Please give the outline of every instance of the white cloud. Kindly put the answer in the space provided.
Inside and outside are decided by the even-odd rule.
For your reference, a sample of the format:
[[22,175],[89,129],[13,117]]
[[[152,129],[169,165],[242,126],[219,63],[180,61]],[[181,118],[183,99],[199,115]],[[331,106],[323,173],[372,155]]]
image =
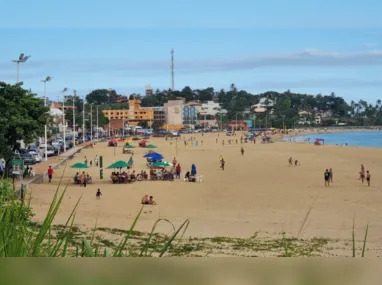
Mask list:
[[[287,53],[277,53],[250,55],[234,58],[187,60],[175,60],[175,66],[176,72],[185,73],[244,70],[265,68],[270,67],[279,68],[298,67],[302,68],[309,67],[340,67],[382,66],[382,49],[378,49],[355,52],[344,52],[328,51],[313,49],[307,49],[302,51]],[[136,61],[127,58],[122,60],[120,59],[111,58],[109,59],[82,59],[60,60],[42,60],[32,59],[22,67],[24,75],[28,77],[45,76],[46,70],[54,70],[52,74],[65,73],[85,73],[89,74],[96,73],[116,73],[123,72],[133,76],[153,76],[168,73],[170,67],[169,60]],[[14,67],[8,62],[0,62],[0,73],[9,73]]]

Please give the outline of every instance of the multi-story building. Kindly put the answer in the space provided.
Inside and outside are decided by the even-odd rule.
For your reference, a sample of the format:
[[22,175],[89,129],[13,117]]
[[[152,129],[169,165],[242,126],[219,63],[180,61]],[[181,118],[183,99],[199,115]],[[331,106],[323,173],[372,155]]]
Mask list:
[[151,109],[153,110],[154,122],[158,122],[164,124],[166,121],[165,108],[163,107],[145,107],[141,109]]
[[203,103],[201,106],[198,116],[198,124],[205,127],[216,127],[218,126],[218,122],[216,118],[217,114],[221,114],[226,112],[220,105],[220,104],[213,101],[208,101],[207,103]]
[[197,123],[198,106],[199,107],[200,107],[200,103],[190,102],[183,106],[183,124],[186,125],[196,125]]
[[179,129],[183,127],[183,115],[184,101],[183,99],[181,100],[169,100],[166,104],[165,102],[164,106],[166,121],[166,126],[164,126],[168,129]]
[[128,121],[129,123],[130,124],[135,125],[142,121],[147,121],[150,125],[154,118],[154,110],[151,108],[141,108],[140,103],[142,102],[141,101],[137,99],[132,99],[134,100],[128,100],[129,108],[128,110],[103,110],[101,111],[105,114],[103,115],[110,120],[120,119],[124,119]]

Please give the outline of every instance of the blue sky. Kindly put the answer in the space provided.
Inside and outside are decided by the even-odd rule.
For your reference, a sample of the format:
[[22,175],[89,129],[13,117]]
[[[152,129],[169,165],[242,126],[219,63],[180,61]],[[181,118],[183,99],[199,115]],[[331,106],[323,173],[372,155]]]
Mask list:
[[12,0],[2,4],[2,15],[0,19],[0,81],[16,82],[16,65],[10,61],[16,59],[21,52],[33,56],[20,69],[20,78],[26,87],[42,96],[43,84],[39,81],[48,75],[55,77],[48,85],[48,97],[56,100],[64,87],[77,90],[79,95],[85,95],[93,89],[102,88],[112,88],[123,94],[143,93],[145,84],[150,84],[153,88],[166,89],[170,87],[170,49],[175,49],[175,88],[180,89],[187,85],[193,88],[215,87],[228,89],[231,83],[235,83],[238,88],[257,93],[269,90],[284,91],[288,89],[297,92],[313,94],[334,92],[348,100],[364,99],[373,102],[382,97],[382,21],[379,14],[382,9],[382,1],[372,0],[355,3],[342,0],[278,1],[248,1],[244,0],[228,1],[224,0],[160,1],[77,1],[69,0],[58,3],[43,0],[27,1]]

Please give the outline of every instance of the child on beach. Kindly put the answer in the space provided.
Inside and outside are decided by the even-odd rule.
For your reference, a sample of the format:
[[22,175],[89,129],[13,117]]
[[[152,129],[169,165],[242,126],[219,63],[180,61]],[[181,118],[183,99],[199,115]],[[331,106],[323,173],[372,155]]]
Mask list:
[[367,171],[366,174],[366,178],[368,186],[369,187],[370,187],[370,183],[371,175],[369,171]]
[[289,166],[293,166],[292,165],[293,160],[291,156],[288,161],[289,162]]
[[329,174],[329,179],[330,183],[333,183],[333,172],[331,168],[330,167]]
[[363,185],[365,178],[365,172],[363,168],[362,168],[360,172],[360,179]]
[[100,200],[100,197],[102,194],[99,188],[96,193],[96,196],[97,200]]
[[241,147],[241,154],[244,155],[244,149],[245,148]]
[[324,174],[325,186],[325,187],[329,187],[330,179],[330,174],[327,168]]

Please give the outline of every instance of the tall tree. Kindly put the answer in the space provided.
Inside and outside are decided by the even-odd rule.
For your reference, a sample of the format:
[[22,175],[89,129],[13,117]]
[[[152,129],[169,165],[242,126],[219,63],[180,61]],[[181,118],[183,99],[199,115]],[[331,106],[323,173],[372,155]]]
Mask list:
[[90,104],[95,104],[99,105],[109,103],[109,90],[105,89],[96,89],[89,93],[86,97],[86,101]]
[[10,158],[11,151],[17,149],[18,141],[22,140],[26,143],[30,143],[44,135],[44,128],[45,124],[49,123],[50,116],[48,115],[49,108],[44,106],[38,98],[28,90],[22,88],[22,83],[11,85],[0,81],[0,147],[0,157]]

